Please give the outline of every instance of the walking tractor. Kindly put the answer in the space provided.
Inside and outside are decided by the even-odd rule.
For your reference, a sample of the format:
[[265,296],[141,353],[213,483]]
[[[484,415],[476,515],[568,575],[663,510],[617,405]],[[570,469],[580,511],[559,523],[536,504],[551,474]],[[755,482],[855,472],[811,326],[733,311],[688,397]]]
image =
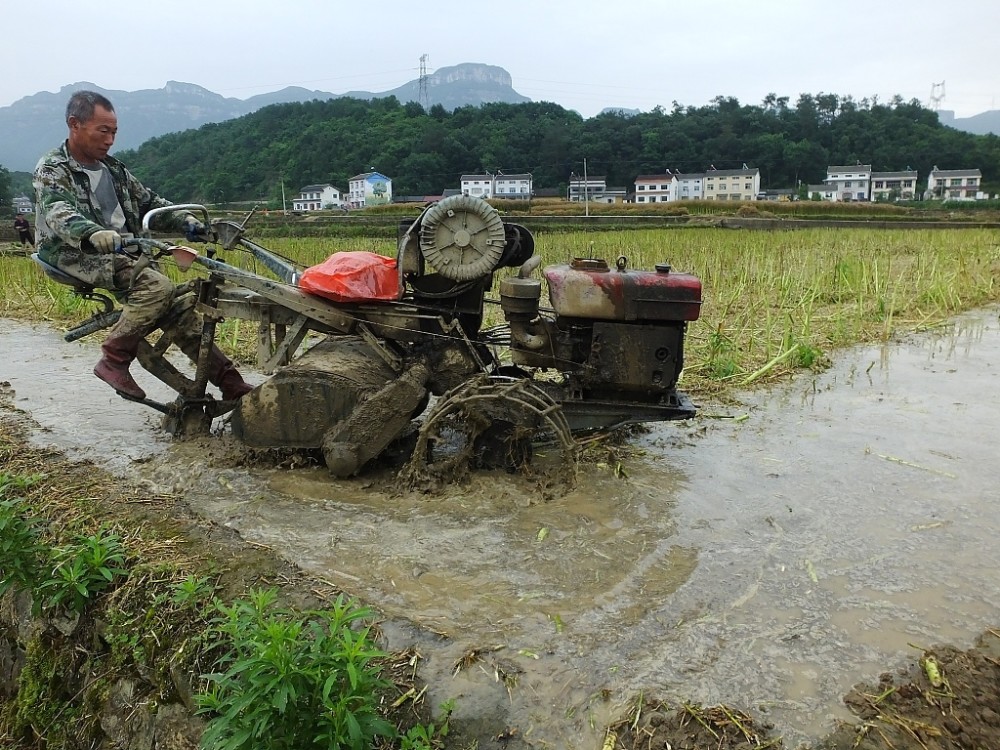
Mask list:
[[[332,475],[354,476],[387,453],[408,455],[404,473],[413,478],[444,479],[468,468],[527,468],[540,454],[575,458],[579,436],[628,424],[691,418],[696,411],[688,396],[677,389],[687,324],[700,316],[701,284],[697,277],[658,264],[652,271],[631,269],[624,255],[613,262],[586,257],[541,269],[531,233],[525,227],[505,221],[486,201],[460,194],[429,205],[414,219],[400,223],[396,259],[365,253],[334,253],[325,263],[305,269],[245,237],[245,221],[211,220],[204,206],[184,205],[155,210],[145,217],[142,237],[127,242],[143,264],[170,255],[183,270],[196,263],[208,273],[179,285],[171,315],[193,304],[204,318],[200,356],[192,378],[178,371],[165,356],[171,344],[166,334],[140,347],[139,364],[179,394],[171,404],[144,398],[141,402],[164,413],[164,427],[176,436],[209,432],[213,419],[229,412],[233,435],[252,449],[296,449],[321,453]],[[258,324],[258,366],[269,378],[239,401],[218,401],[206,392],[208,360],[219,322],[228,317]],[[214,237],[204,253],[149,237],[149,221],[158,212],[181,210],[201,212]],[[110,298],[44,264],[47,273],[85,297],[103,302],[103,309],[65,335],[71,341],[113,324],[119,312]],[[484,308],[498,304],[506,323],[484,327]],[[251,256],[256,273],[222,259],[238,251]],[[549,305],[541,304],[545,286]],[[488,296],[498,286],[499,299]]]

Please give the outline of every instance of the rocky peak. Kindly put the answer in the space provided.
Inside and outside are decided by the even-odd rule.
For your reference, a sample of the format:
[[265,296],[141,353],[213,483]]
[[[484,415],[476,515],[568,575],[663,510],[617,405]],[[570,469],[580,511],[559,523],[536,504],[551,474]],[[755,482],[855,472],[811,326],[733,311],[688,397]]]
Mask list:
[[464,63],[462,64],[438,69],[430,78],[431,83],[438,85],[460,82],[493,83],[505,87],[512,87],[512,77],[506,70],[501,67],[477,63]]

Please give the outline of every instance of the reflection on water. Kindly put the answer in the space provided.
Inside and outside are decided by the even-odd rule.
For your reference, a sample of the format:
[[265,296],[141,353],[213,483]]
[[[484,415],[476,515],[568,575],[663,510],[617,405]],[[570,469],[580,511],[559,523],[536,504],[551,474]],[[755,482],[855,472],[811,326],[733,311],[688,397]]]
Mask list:
[[[454,640],[422,646],[426,656],[441,648],[447,656],[427,661],[447,692],[456,658],[472,648],[498,647],[523,670],[516,690],[502,702],[514,721],[538,725],[537,706],[555,706],[546,728],[586,745],[600,737],[595,721],[617,707],[594,700],[601,690],[763,708],[790,745],[824,734],[844,712],[839,699],[851,686],[914,657],[914,648],[946,641],[965,648],[982,629],[1000,621],[998,466],[992,436],[1000,417],[1000,337],[996,311],[986,311],[897,344],[861,348],[843,354],[829,371],[746,396],[742,408],[704,406],[700,417],[688,423],[659,424],[635,442],[641,453],[626,462],[627,478],[616,478],[608,467],[583,466],[579,488],[561,499],[539,503],[528,485],[505,475],[480,477],[441,496],[393,494],[374,481],[333,481],[321,470],[242,472],[201,467],[183,486],[201,511],[380,608]],[[53,366],[28,356],[9,373],[19,402],[50,430],[39,439],[101,455],[118,455],[121,429],[130,429],[130,450],[159,458],[141,470],[151,482],[173,486],[179,466],[197,463],[184,445],[168,446],[130,404],[107,412],[107,395],[89,374],[92,352],[80,358],[63,344],[60,377],[76,377],[82,411],[64,414],[37,380]],[[5,351],[36,349],[39,331],[17,326],[0,334]],[[462,676],[467,701],[475,683],[496,690],[489,668]]]

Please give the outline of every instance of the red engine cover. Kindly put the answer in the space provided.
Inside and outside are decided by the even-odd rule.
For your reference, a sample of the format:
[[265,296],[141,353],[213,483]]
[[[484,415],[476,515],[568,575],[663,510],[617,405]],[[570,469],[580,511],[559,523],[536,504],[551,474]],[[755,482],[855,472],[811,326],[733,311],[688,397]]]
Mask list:
[[702,298],[702,286],[699,278],[690,274],[672,272],[668,266],[658,266],[656,271],[610,270],[604,260],[577,259],[570,265],[549,266],[544,269],[544,275],[548,283],[551,304],[559,316],[620,321],[692,321],[699,317]]

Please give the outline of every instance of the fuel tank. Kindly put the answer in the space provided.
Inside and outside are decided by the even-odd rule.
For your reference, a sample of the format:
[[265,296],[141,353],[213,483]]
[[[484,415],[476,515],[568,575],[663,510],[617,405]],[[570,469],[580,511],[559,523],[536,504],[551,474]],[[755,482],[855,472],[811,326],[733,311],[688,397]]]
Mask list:
[[626,270],[623,266],[612,271],[605,260],[576,258],[571,264],[546,267],[543,272],[548,284],[551,305],[559,316],[566,317],[627,322],[634,321],[693,321],[699,317],[702,298],[702,286],[699,278],[690,274],[673,272],[668,264],[656,265],[656,271]]

